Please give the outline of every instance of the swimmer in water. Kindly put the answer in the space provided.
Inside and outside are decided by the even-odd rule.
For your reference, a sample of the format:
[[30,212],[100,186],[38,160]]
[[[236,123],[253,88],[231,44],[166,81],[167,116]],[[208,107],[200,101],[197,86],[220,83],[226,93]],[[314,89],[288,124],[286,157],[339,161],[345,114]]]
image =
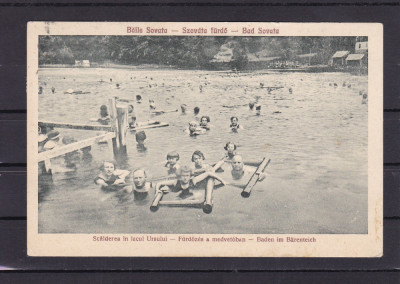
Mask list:
[[140,95],[136,95],[136,101],[137,103],[141,103],[142,99],[142,96]]
[[[227,182],[226,184],[229,184],[243,188],[244,188],[254,173],[256,169],[256,167],[248,166],[244,164],[243,159],[241,155],[236,155],[232,158],[231,163],[231,171],[226,171],[225,169],[225,172],[221,173],[224,178]],[[261,172],[258,176],[258,181],[262,181],[266,178],[266,174]]]
[[197,150],[192,154],[192,159],[193,164],[190,169],[194,175],[201,173],[202,173],[211,169],[211,167],[209,164],[205,163],[204,164],[205,157],[203,153],[201,151]]
[[107,190],[114,191],[120,189],[126,185],[126,178],[129,176],[130,172],[126,170],[120,170],[116,168],[116,163],[113,161],[104,161],[102,166],[101,169],[101,173],[95,178],[94,182],[102,187],[102,189]]
[[180,166],[178,163],[180,157],[178,153],[175,151],[171,152],[170,151],[167,155],[167,162],[165,165],[165,166],[168,170],[168,174],[176,174],[178,170],[179,172]]
[[209,116],[202,116],[200,120],[200,122],[199,126],[204,129],[209,130],[210,130],[210,120]]
[[132,128],[136,127],[137,125],[136,119],[136,115],[134,111],[134,106],[132,105],[128,105],[128,119],[129,127]]
[[239,125],[238,121],[238,117],[234,116],[233,115],[230,119],[231,122],[230,127],[233,132],[237,132],[239,129],[243,129],[244,128],[240,125]]
[[138,151],[143,152],[147,150],[147,149],[144,144],[144,142],[146,139],[147,138],[145,132],[143,131],[138,131],[140,132],[136,132],[135,136],[137,144],[137,147]]
[[105,125],[109,124],[110,120],[110,117],[108,113],[107,107],[106,105],[102,105],[100,108],[100,118],[97,120],[100,124]]
[[168,180],[162,181],[156,184],[156,193],[163,192],[164,194],[170,192],[170,191],[175,192],[180,192],[179,197],[182,198],[186,198],[193,195],[192,191],[198,183],[210,177],[214,178],[218,180],[223,184],[225,184],[224,180],[222,179],[212,171],[208,171],[199,175],[194,177],[189,167],[185,166],[180,169],[177,180]]
[[182,114],[186,114],[187,106],[186,104],[181,104],[180,108],[181,106],[181,110]]
[[149,103],[150,110],[155,110],[156,108],[155,102],[152,98],[151,100],[150,98]]
[[152,187],[153,186],[151,182],[147,181],[147,175],[145,170],[140,168],[136,169],[133,173],[133,191],[135,195],[135,197],[143,197],[148,194],[148,193]]
[[224,148],[226,152],[223,158],[223,160],[227,161],[231,161],[236,154],[237,156],[236,148],[237,150],[237,146],[232,142],[227,142]]
[[194,115],[197,116],[199,114],[200,110],[200,108],[199,107],[195,107],[194,110]]
[[203,134],[207,131],[206,130],[198,126],[198,123],[195,121],[191,121],[190,123],[189,121],[189,126],[187,130],[184,131],[191,136],[195,136]]

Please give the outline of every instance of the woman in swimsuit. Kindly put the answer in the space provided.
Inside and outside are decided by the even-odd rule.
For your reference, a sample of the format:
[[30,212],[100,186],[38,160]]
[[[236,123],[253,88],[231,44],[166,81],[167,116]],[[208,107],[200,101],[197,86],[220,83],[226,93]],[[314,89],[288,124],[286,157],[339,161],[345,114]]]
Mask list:
[[238,121],[238,117],[234,116],[232,116],[230,120],[231,120],[231,122],[230,127],[233,132],[237,132],[239,129],[243,129],[244,128],[240,125],[239,125]]
[[201,151],[197,150],[192,154],[192,162],[194,163],[192,167],[191,168],[192,173],[195,175],[202,173],[206,171],[210,170],[211,166],[208,164],[204,163],[205,158],[203,153]]

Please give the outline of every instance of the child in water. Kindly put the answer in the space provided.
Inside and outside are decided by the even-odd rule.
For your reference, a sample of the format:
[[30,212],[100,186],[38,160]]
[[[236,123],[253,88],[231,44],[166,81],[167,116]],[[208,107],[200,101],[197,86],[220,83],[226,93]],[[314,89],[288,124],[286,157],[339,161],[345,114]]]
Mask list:
[[180,169],[180,165],[177,163],[179,160],[179,154],[175,151],[171,152],[170,151],[167,155],[167,162],[165,165],[166,168],[168,168],[168,174],[176,174],[179,169]]
[[227,142],[224,148],[226,151],[226,152],[223,158],[225,161],[229,161],[232,160],[235,155],[237,155],[236,148],[237,150],[237,146],[232,142]]
[[96,177],[94,181],[97,185],[101,185],[102,189],[111,190],[115,190],[120,189],[120,188],[125,186],[126,182],[125,179],[129,176],[130,172],[126,170],[120,170],[116,168],[116,163],[113,161],[104,161],[102,166],[101,169],[101,173]]

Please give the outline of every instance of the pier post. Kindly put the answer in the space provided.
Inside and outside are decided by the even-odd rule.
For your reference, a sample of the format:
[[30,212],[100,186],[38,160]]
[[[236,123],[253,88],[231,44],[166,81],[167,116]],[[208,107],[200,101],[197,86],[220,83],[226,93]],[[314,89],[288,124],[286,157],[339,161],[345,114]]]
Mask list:
[[115,133],[115,137],[113,140],[113,149],[114,155],[117,160],[126,155],[127,151],[126,150],[126,134],[128,130],[128,109],[127,105],[117,105],[115,97],[109,100],[111,120],[111,126]]

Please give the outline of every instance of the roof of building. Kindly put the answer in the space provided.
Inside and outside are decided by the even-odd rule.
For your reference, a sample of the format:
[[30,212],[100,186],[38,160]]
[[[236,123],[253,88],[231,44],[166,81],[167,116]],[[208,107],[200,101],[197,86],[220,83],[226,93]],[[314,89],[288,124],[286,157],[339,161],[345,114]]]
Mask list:
[[351,52],[347,51],[338,51],[331,57],[334,58],[341,58],[346,56]]
[[364,54],[350,54],[346,59],[346,61],[356,61],[361,60],[364,56]]
[[313,57],[317,55],[317,53],[308,53],[306,54],[302,54],[296,56],[299,58],[306,58]]

